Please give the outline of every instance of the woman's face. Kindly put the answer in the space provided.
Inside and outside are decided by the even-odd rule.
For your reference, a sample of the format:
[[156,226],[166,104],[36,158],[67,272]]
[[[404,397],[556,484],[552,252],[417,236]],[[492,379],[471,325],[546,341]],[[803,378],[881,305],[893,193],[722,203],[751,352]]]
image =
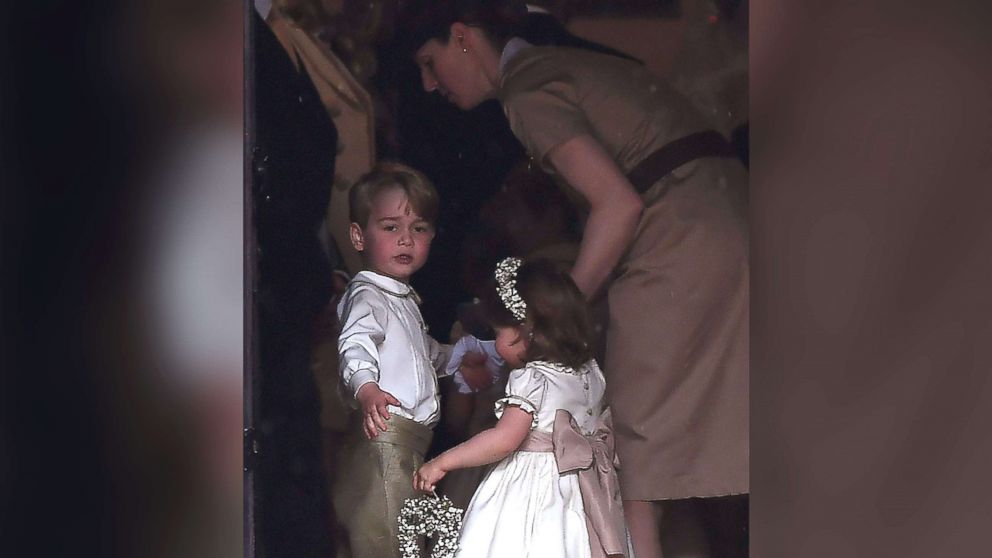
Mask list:
[[484,73],[479,50],[468,46],[465,33],[458,34],[454,30],[447,44],[433,38],[423,45],[415,54],[415,61],[420,69],[423,87],[426,92],[437,92],[463,110],[470,110],[486,100],[493,97],[494,87]]

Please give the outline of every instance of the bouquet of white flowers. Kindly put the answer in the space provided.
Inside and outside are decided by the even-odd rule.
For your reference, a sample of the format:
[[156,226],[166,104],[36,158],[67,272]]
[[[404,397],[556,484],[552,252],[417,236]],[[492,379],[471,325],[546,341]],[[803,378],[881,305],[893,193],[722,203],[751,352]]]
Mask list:
[[398,538],[403,558],[421,558],[418,542],[418,536],[430,537],[436,534],[438,539],[430,554],[430,558],[453,558],[458,548],[458,540],[462,524],[462,510],[454,506],[448,497],[439,497],[435,494],[421,497],[406,499],[400,511],[398,520],[399,530]]

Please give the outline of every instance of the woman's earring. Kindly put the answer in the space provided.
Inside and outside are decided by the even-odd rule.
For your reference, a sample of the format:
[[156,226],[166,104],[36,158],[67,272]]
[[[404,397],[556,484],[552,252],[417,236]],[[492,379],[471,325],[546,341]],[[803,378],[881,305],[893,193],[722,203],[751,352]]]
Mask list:
[[460,35],[457,37],[462,47],[462,52],[464,53],[468,53],[468,49],[464,45],[464,35]]

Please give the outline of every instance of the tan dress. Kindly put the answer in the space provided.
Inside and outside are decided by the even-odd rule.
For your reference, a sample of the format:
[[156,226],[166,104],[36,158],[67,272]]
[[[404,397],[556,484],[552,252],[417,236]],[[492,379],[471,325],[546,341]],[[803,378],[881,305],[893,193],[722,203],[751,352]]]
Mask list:
[[[748,247],[746,213],[746,174],[741,164],[732,159],[706,158],[687,163],[654,184],[643,196],[645,208],[633,243],[621,261],[608,291],[610,312],[605,370],[608,382],[607,396],[614,413],[623,499],[654,500],[748,493],[748,384]],[[585,133],[597,139],[624,172],[670,141],[711,128],[686,99],[635,63],[591,52],[563,48],[531,47],[516,54],[504,68],[498,93],[513,130],[533,158],[547,167],[546,155],[552,148]]]

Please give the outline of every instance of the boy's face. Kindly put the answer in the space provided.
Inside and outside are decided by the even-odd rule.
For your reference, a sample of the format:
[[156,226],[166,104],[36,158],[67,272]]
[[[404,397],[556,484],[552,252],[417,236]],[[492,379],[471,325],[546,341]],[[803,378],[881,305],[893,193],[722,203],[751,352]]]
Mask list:
[[368,223],[363,227],[356,223],[350,224],[350,235],[352,243],[356,250],[362,253],[366,266],[377,272],[405,282],[426,263],[434,233],[434,227],[418,215],[411,206],[405,192],[399,188],[391,188],[381,192],[373,199]]

